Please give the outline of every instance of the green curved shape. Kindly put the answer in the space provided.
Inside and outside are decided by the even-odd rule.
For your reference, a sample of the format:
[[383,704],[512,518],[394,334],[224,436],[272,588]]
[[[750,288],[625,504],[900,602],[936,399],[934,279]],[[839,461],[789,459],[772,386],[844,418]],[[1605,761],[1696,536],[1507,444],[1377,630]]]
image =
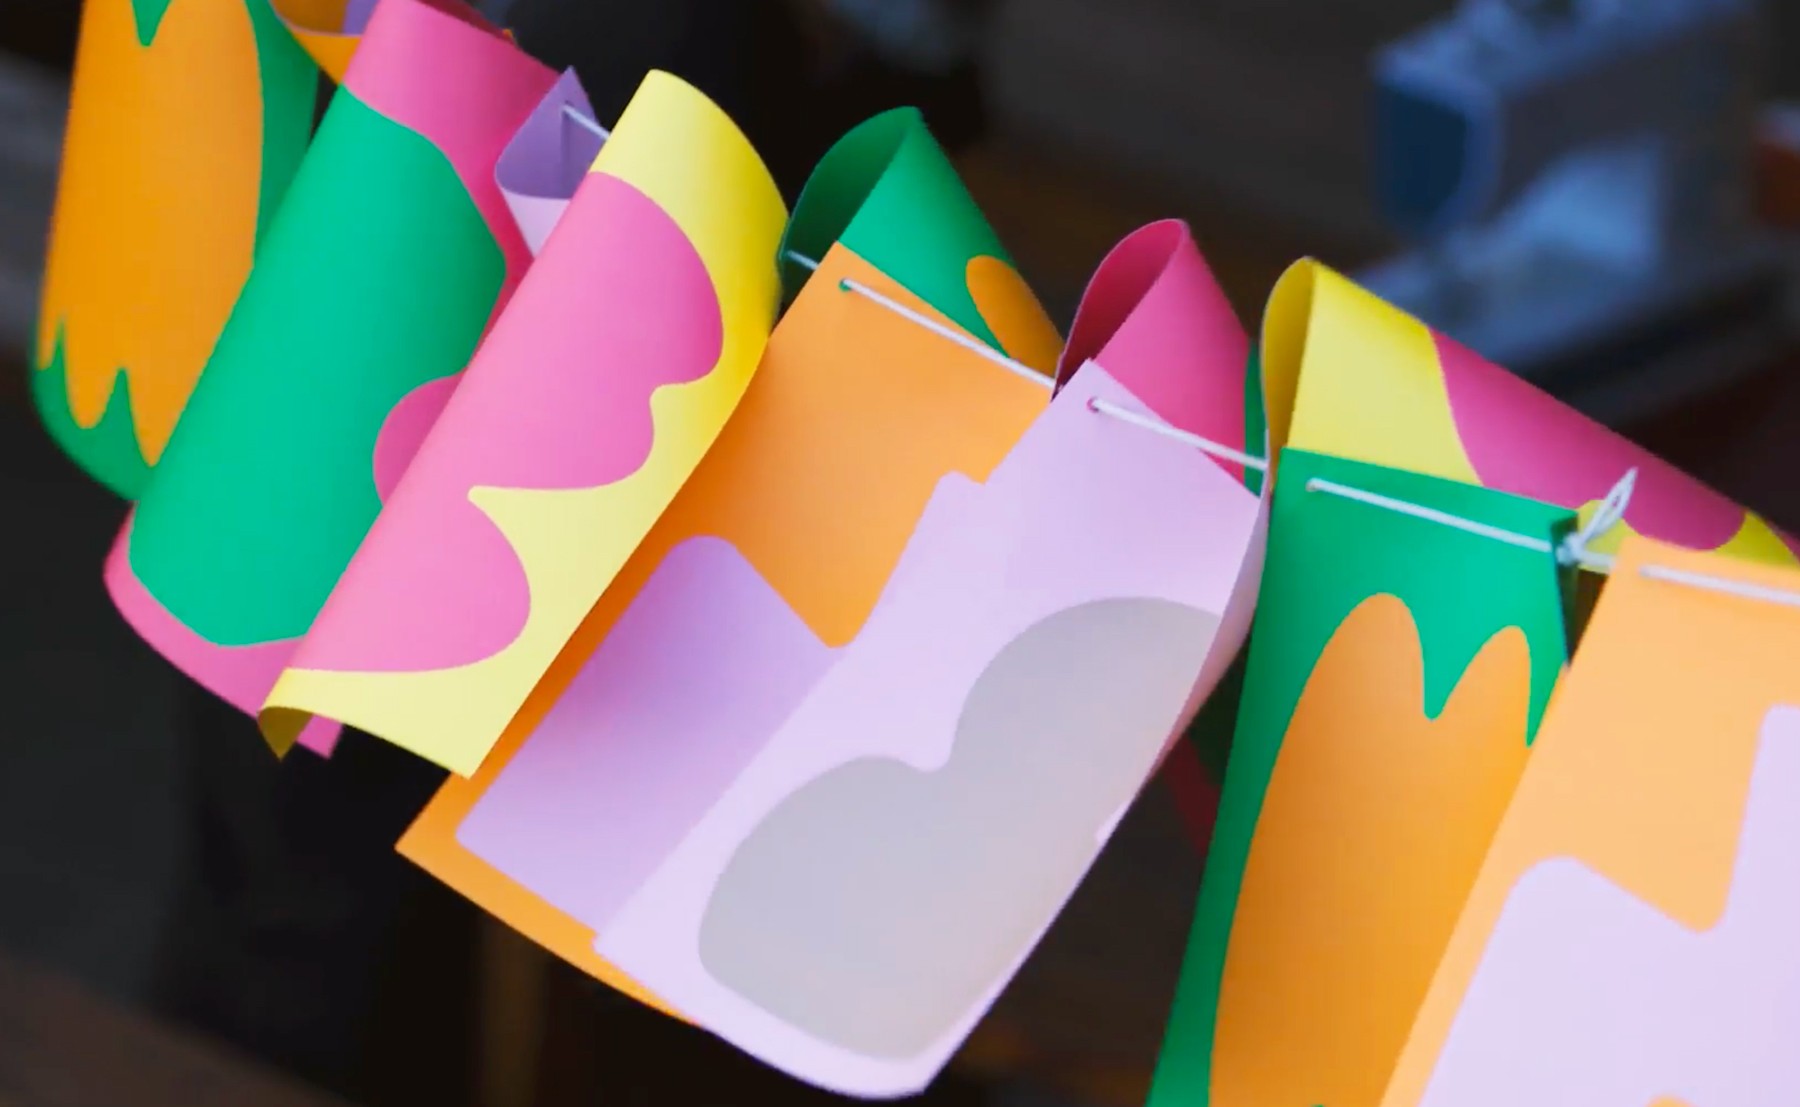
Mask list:
[[1522,628],[1531,654],[1530,706],[1524,742],[1532,741],[1569,652],[1564,620],[1574,575],[1558,568],[1551,556],[1305,487],[1310,479],[1321,478],[1525,535],[1558,542],[1575,524],[1571,511],[1483,488],[1289,449],[1283,453],[1274,495],[1268,552],[1223,795],[1177,995],[1149,1101],[1150,1107],[1201,1107],[1209,1103],[1212,1046],[1226,950],[1254,830],[1292,714],[1321,654],[1341,623],[1370,596],[1389,593],[1406,603],[1417,627],[1424,670],[1424,710],[1437,717],[1471,661],[1493,635],[1509,625]]
[[1006,352],[981,315],[967,285],[967,263],[977,255],[1014,264],[916,108],[898,108],[874,116],[846,133],[822,158],[802,190],[783,238],[780,262],[784,286],[791,298],[805,282],[809,271],[788,257],[789,250],[816,261],[839,242],[961,327],[994,348]]
[[142,488],[152,472],[139,447],[125,373],[117,374],[100,421],[92,427],[83,428],[74,420],[68,402],[65,355],[62,332],[59,328],[47,360],[40,351],[37,361],[41,367],[31,373],[33,400],[45,428],[59,448],[106,488],[125,499],[132,499]]
[[138,39],[142,46],[151,47],[163,19],[174,0],[130,0]]
[[257,51],[262,96],[263,142],[257,230],[258,246],[298,169],[310,140],[320,71],[276,15],[269,0],[244,0],[251,23]]
[[474,350],[504,284],[504,256],[451,164],[429,140],[375,112],[347,90],[340,88],[270,230],[261,255],[137,512],[130,551],[132,567],[150,592],[190,629],[219,646],[246,645],[295,638],[306,631],[380,509],[372,472],[374,444],[385,419],[401,398],[427,382],[461,371]]

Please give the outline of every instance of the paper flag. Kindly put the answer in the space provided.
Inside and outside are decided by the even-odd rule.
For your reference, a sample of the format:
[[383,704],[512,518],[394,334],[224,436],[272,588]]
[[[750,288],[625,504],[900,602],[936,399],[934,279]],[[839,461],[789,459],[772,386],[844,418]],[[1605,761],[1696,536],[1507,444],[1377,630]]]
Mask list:
[[1289,449],[1282,459],[1238,725],[1194,928],[1151,1101],[1155,1105],[1374,1107],[1518,775],[1566,654],[1562,573],[1552,555],[1313,488],[1321,480],[1547,542],[1558,541],[1574,521],[1566,510],[1468,485]]
[[594,112],[573,68],[561,77],[501,154],[495,171],[498,184],[533,256],[537,255],[592,166],[603,144],[600,134],[568,117],[571,110],[587,120],[594,120]]
[[[1713,1107],[1791,1102],[1800,1088],[1800,966],[1791,948],[1800,919],[1800,640],[1800,575],[1640,540],[1625,543],[1426,997],[1382,1107],[1589,1107],[1601,1104]],[[1673,570],[1749,589],[1779,589],[1776,602],[1655,576]]]
[[1689,547],[1772,564],[1795,565],[1795,542],[1679,470],[1360,288],[1317,262],[1303,261],[1288,270],[1272,294],[1264,324],[1263,359],[1270,439],[1277,448],[1286,446],[1467,482],[1580,510],[1584,520],[1624,472],[1636,467],[1639,477],[1624,523],[1593,548],[1606,553],[1627,533],[1637,533]]
[[[706,461],[598,609],[600,645],[522,746],[502,745],[470,786],[451,781],[400,848],[538,940],[604,979],[620,980],[592,947],[645,885],[769,751],[789,714],[799,717],[893,632],[870,620],[877,596],[925,596],[915,589],[961,587],[968,578],[921,553],[975,534],[1008,535],[1024,509],[982,480],[1043,405],[1045,390],[839,286],[849,274],[903,300],[905,294],[841,244],[833,248],[777,331],[748,397]],[[1216,355],[1241,359],[1242,337],[1183,226],[1165,223],[1128,238],[1103,265],[1080,316],[1078,353],[1102,356],[1153,395],[1178,425],[1196,426],[1207,417],[1204,393],[1171,377],[1210,378],[1197,362]],[[1211,475],[1230,510],[1175,511],[1166,525],[1203,529],[1209,552],[1182,562],[1221,593],[1205,610],[1225,623],[1213,654],[1203,649],[1174,699],[1145,698],[1140,707],[1168,712],[1141,766],[1122,756],[1133,790],[1246,630],[1253,577],[1254,498],[1204,454],[1132,426],[1133,437]],[[778,1051],[776,1060],[823,1084],[891,1088],[923,1085],[980,1012],[959,1010],[932,1047],[909,1059],[849,1057],[847,1069]],[[970,1002],[985,1008],[1092,856],[1045,853],[1066,877],[1050,898],[1004,904],[1034,921],[1006,928],[1016,944],[978,956],[989,973]],[[974,631],[911,630],[885,648],[952,638],[981,641]],[[926,221],[941,198],[925,193],[914,210],[889,199],[885,209]],[[857,992],[863,981],[832,981],[833,995]],[[1066,838],[1098,850],[1093,827]],[[908,683],[905,699],[923,703],[931,689]],[[1116,816],[1130,794],[1106,801],[1105,818]],[[1114,488],[1120,509],[1145,501]],[[964,661],[973,680],[991,655]],[[878,660],[869,675],[902,671]],[[738,629],[728,640],[716,634],[722,622]],[[746,1046],[771,1056],[754,1036]],[[854,340],[856,357],[836,351]]]
[[[777,327],[741,403],[698,468],[626,564],[472,780],[451,779],[399,845],[402,852],[540,945],[630,994],[650,998],[593,952],[594,931],[725,788],[756,748],[725,740],[728,727],[762,741],[822,672],[830,651],[853,639],[868,617],[939,481],[954,471],[982,481],[1046,404],[1049,381],[1031,382],[839,285],[853,279],[965,333],[986,318],[1047,371],[1055,358],[1054,332],[1018,278],[978,281],[1011,266],[915,111],[896,111],[866,122],[843,141],[858,148],[885,134],[889,157],[826,157],[797,205],[790,233],[807,227],[829,250]],[[910,238],[867,226],[872,218],[918,229]],[[933,293],[935,302],[897,282],[896,271]],[[936,243],[933,254],[912,254],[915,241]]]
[[[498,152],[556,78],[492,29],[416,0],[385,0],[371,18],[366,37],[260,247],[257,261],[155,475],[107,560],[106,581],[116,604],[138,633],[198,682],[245,711],[255,712],[342,573],[488,325],[530,260],[492,177]],[[322,724],[311,732],[322,743],[335,728]]]
[[127,499],[138,496],[159,459],[247,274],[255,251],[306,147],[313,112],[316,72],[261,0],[88,0],[84,9],[41,309],[33,387],[35,403],[54,440],[97,480]]
[[698,1022],[780,1068],[843,1093],[888,1096],[920,1091],[945,1063],[1057,914],[1177,730],[1241,641],[1245,620],[1220,635],[1256,533],[1258,501],[1204,453],[1091,411],[1094,398],[1142,411],[1140,402],[1092,363],[1078,374],[983,484],[951,475],[938,488],[871,618],[794,710],[756,749],[717,801],[599,931],[599,951]]
[[392,741],[463,775],[473,773],[550,664],[704,455],[734,410],[762,354],[780,300],[775,257],[786,214],[775,185],[748,142],[723,113],[692,87],[665,73],[649,74],[547,245],[474,361],[265,705],[263,729],[280,749],[315,712]]

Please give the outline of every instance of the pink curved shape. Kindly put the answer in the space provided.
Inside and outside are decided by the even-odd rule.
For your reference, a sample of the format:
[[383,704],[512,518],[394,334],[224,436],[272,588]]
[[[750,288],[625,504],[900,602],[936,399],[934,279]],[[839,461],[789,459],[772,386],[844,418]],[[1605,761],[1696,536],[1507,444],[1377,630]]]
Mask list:
[[714,367],[722,349],[723,327],[717,296],[703,262],[680,228],[649,197],[614,177],[590,174],[543,254],[479,351],[319,617],[295,665],[339,671],[428,671],[472,663],[494,654],[514,640],[526,620],[531,597],[516,553],[493,523],[468,499],[472,488],[573,489],[610,485],[642,467],[655,438],[649,400],[658,387],[700,379]]
[[367,105],[431,141],[451,163],[504,254],[507,277],[493,312],[497,316],[531,262],[531,254],[495,179],[495,166],[506,145],[558,80],[555,72],[527,54],[466,4],[443,0],[382,0],[369,17],[365,33],[342,83]]
[[[129,516],[116,538],[105,563],[103,579],[117,610],[144,641],[198,684],[254,718],[296,646],[294,639],[233,648],[215,644],[197,635],[168,611],[136,577],[128,559],[132,523]],[[330,756],[340,736],[340,724],[324,718],[313,718],[301,734],[299,744],[321,755]]]
[[454,392],[459,378],[452,376],[427,382],[411,391],[396,404],[383,423],[375,444],[372,463],[373,477],[379,498],[386,502]]
[[[1171,219],[1148,224],[1124,238],[1103,260],[1085,290],[1058,367],[1059,388],[1088,360],[1094,360],[1162,420],[1234,449],[1245,449],[1244,380],[1250,339],[1210,271],[1185,221]],[[1226,466],[1240,480],[1240,466]],[[1260,442],[1250,452],[1261,453]]]
[[1572,857],[1549,859],[1525,874],[1511,892],[1428,1085],[1420,1107],[1644,1107],[1666,1096],[1703,1107],[1761,1107],[1800,1099],[1800,963],[1791,950],[1800,919],[1800,731],[1793,709],[1776,708],[1765,722],[1753,771],[1730,897],[1720,922],[1707,932],[1692,932]]
[[1570,508],[1601,499],[1629,468],[1638,468],[1638,478],[1625,518],[1636,533],[1698,550],[1714,550],[1728,543],[1745,522],[1744,510],[1697,480],[1445,336],[1434,334],[1452,414],[1465,452],[1484,486]]

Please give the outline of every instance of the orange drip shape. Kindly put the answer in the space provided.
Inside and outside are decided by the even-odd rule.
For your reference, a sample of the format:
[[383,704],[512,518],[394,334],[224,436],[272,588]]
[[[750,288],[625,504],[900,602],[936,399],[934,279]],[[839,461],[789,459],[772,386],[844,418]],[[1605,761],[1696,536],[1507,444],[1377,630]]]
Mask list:
[[70,414],[85,429],[101,422],[118,373],[125,372],[139,447],[147,463],[157,462],[249,270],[257,228],[262,141],[262,110],[258,58],[251,19],[240,0],[174,0],[149,47],[140,44],[130,0],[88,0],[84,13],[39,335],[40,358],[48,358],[62,328]]

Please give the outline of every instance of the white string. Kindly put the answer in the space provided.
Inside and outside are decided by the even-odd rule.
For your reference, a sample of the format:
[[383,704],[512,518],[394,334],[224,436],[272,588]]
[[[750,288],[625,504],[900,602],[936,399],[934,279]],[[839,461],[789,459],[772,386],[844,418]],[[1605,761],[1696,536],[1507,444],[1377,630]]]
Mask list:
[[1622,522],[1636,483],[1638,471],[1634,466],[1610,489],[1586,524],[1564,539],[1563,557],[1566,562],[1582,565],[1593,570],[1610,573],[1617,562],[1614,556],[1591,551],[1591,545]]
[[843,278],[838,282],[841,288],[855,293],[997,365],[1016,375],[1047,388],[1054,388],[1055,380],[1003,354],[975,338],[960,332],[906,306],[850,278]]
[[1089,409],[1158,435],[1184,443],[1212,456],[1235,463],[1256,471],[1267,472],[1267,462],[1229,447],[1184,430],[1150,416],[1135,412],[1100,398],[1092,397],[1086,402]]
[[[1628,498],[1635,475],[1634,470],[1610,493],[1601,510],[1612,517],[1602,526],[1594,526],[1595,520],[1560,544],[1554,544],[1548,540],[1518,533],[1414,503],[1385,496],[1320,478],[1309,478],[1305,487],[1308,492],[1323,492],[1445,526],[1535,552],[1550,554],[1561,564],[1578,566],[1599,573],[1610,573],[1616,560],[1611,556],[1590,551],[1586,543],[1616,524],[1623,511],[1623,500]],[[1609,508],[1616,498],[1617,508]]]
[[1550,554],[1556,550],[1550,541],[1518,533],[1421,505],[1316,477],[1309,478],[1305,486],[1307,492],[1322,492],[1438,524],[1535,552]]
[[598,137],[604,142],[610,138],[611,131],[602,126],[594,119],[582,113],[573,105],[564,104],[561,110],[564,117],[574,122]]
[[1652,564],[1644,564],[1639,567],[1640,574],[1645,577],[1760,601],[1800,608],[1800,593],[1774,588],[1753,583]]
[[[839,281],[840,288],[857,294],[1019,376],[1047,388],[1055,388],[1054,380],[972,337],[932,319],[853,279],[846,278]],[[1092,411],[1190,446],[1210,455],[1258,471],[1267,472],[1266,461],[1176,427],[1156,418],[1138,413],[1099,398],[1090,398],[1086,406]],[[821,267],[818,261],[792,250],[784,251],[784,257],[814,273]]]
[[[1309,478],[1305,489],[1324,492],[1446,526],[1536,552],[1553,553],[1559,561],[1608,574],[1616,565],[1615,557],[1590,550],[1589,545],[1622,521],[1638,472],[1634,467],[1611,489],[1588,523],[1572,534],[1560,545],[1419,505],[1318,478]],[[857,294],[1019,376],[1051,389],[1055,382],[1043,374],[852,279],[843,278],[839,287]],[[1099,398],[1088,399],[1089,410],[1193,447],[1210,455],[1264,473],[1269,468],[1266,461]],[[1800,593],[1647,563],[1639,568],[1644,577],[1771,603],[1800,607]],[[561,114],[606,142],[612,133],[571,105],[563,105]],[[821,263],[790,249],[784,257],[816,273]]]

